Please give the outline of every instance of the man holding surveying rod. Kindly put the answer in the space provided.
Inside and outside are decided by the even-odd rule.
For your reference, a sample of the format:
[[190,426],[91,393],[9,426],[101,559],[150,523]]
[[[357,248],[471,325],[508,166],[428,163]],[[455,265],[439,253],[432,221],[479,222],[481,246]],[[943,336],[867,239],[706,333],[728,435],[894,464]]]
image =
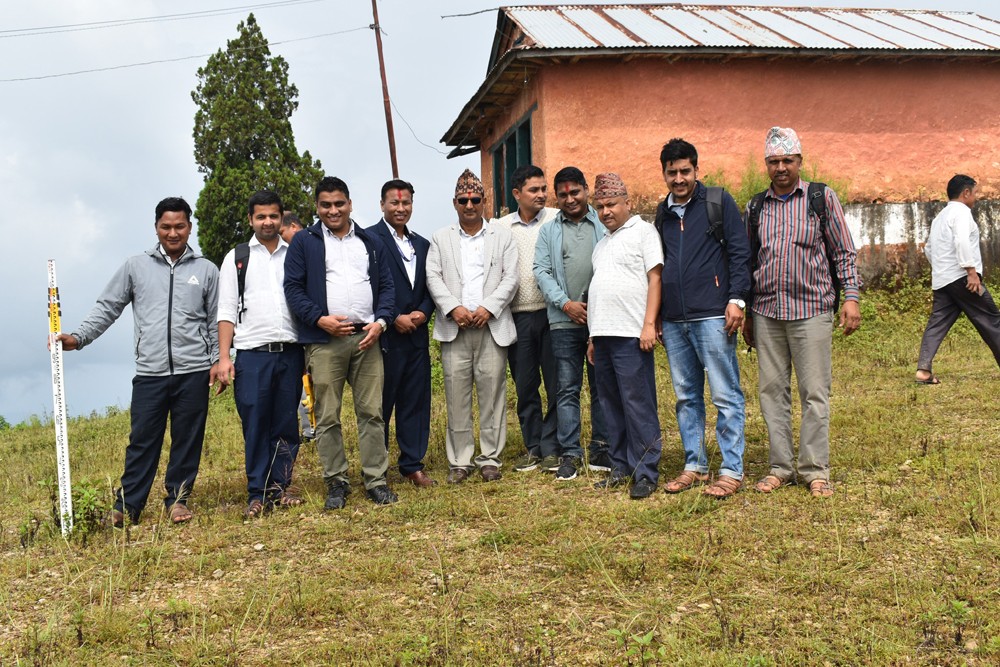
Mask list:
[[219,354],[216,322],[219,271],[213,263],[193,251],[187,244],[192,229],[190,205],[180,197],[168,197],[157,204],[154,214],[158,245],[142,254],[128,258],[112,278],[87,317],[74,332],[57,336],[66,351],[81,349],[101,336],[131,303],[135,322],[136,375],[133,380],[131,408],[131,432],[125,456],[125,466],[111,516],[112,525],[122,527],[126,518],[137,524],[156,475],[168,414],[171,422],[171,451],[165,477],[165,507],[173,524],[188,522],[194,516],[186,503],[198,472],[208,409],[209,387],[215,382]]

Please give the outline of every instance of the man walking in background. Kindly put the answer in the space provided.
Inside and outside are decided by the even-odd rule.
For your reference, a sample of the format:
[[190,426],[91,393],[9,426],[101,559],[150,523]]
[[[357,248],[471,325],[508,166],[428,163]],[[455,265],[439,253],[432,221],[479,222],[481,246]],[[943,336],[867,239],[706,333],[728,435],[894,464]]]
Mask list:
[[[530,471],[543,464],[543,469],[550,470],[558,465],[556,398],[556,369],[551,347],[549,326],[545,301],[532,271],[536,242],[540,231],[554,216],[557,211],[546,207],[547,185],[542,170],[533,164],[517,167],[511,178],[512,193],[518,204],[517,210],[494,222],[509,228],[518,249],[519,286],[511,306],[518,339],[508,349],[508,359],[517,394],[517,414],[526,451],[514,464],[514,471]],[[539,389],[544,381],[546,400],[544,413]]]
[[983,267],[979,239],[979,230],[971,211],[978,198],[978,184],[971,177],[959,174],[953,177],[947,184],[948,205],[933,219],[924,251],[931,265],[933,298],[932,311],[922,338],[915,380],[923,384],[939,384],[939,380],[932,372],[933,359],[941,343],[961,313],[965,313],[993,354],[1000,366],[1000,314],[991,294],[982,282]]
[[164,483],[167,493],[164,501],[171,523],[180,524],[194,517],[187,505],[199,468],[208,409],[209,388],[217,378],[219,351],[216,325],[219,275],[216,266],[190,248],[188,241],[192,229],[190,205],[180,197],[170,197],[158,202],[155,211],[156,248],[128,259],[110,280],[90,313],[73,333],[58,335],[65,350],[81,349],[94,341],[118,319],[127,305],[132,304],[135,334],[136,374],[133,383],[131,406],[131,430],[125,456],[125,467],[110,518],[114,527],[122,527],[126,519],[137,524],[146,503],[158,467],[168,416],[171,428],[171,447]]
[[428,449],[431,402],[431,376],[428,323],[433,310],[433,304],[426,283],[426,262],[430,244],[427,240],[407,227],[412,214],[414,190],[412,184],[401,180],[390,180],[382,186],[380,203],[382,219],[367,230],[384,244],[393,281],[395,307],[398,315],[385,334],[388,342],[385,358],[385,379],[382,398],[382,408],[386,449],[389,449],[389,421],[395,411],[395,431],[399,452],[398,464],[401,475],[418,487],[431,487],[437,483],[424,470],[423,459]]
[[[300,506],[303,500],[288,490],[300,443],[297,419],[297,410],[301,393],[304,362],[302,346],[298,344],[296,327],[287,305],[283,288],[284,264],[288,245],[280,236],[283,208],[279,195],[270,191],[259,191],[249,199],[248,216],[253,235],[248,243],[238,245],[225,256],[221,267],[218,318],[220,355],[219,378],[224,385],[234,382],[234,396],[244,435],[248,501],[245,518],[257,518],[273,506]],[[235,363],[230,359],[233,348],[237,351]]]

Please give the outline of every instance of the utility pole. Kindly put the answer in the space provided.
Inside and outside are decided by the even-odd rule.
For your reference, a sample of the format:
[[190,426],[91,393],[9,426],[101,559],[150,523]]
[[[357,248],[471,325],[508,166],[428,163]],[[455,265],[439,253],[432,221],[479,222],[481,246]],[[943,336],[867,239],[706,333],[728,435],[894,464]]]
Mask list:
[[391,109],[391,105],[386,76],[382,47],[381,32],[377,10],[377,0],[372,0],[372,4],[374,24],[371,26],[375,33],[377,50],[382,87],[383,98],[387,132],[393,178],[395,179],[399,177],[396,154]]

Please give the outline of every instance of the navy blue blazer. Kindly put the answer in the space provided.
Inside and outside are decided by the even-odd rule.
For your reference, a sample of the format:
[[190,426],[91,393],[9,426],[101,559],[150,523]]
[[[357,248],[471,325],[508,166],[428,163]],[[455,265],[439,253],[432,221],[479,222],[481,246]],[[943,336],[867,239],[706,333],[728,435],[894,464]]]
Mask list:
[[[316,325],[321,317],[329,315],[327,305],[325,247],[322,222],[318,222],[294,236],[286,254],[285,263],[284,291],[289,309],[299,321],[299,342],[306,344],[321,344],[329,342],[331,336]],[[365,245],[368,255],[369,279],[373,296],[374,319],[382,318],[391,330],[396,313],[394,287],[388,259],[382,243],[352,221],[356,235]],[[387,351],[389,337],[382,335],[379,340],[382,351]]]
[[395,289],[395,312],[401,314],[408,314],[417,310],[422,311],[428,320],[411,334],[399,334],[392,325],[387,332],[393,345],[402,345],[409,344],[415,347],[429,347],[429,321],[434,309],[434,305],[426,285],[426,261],[430,246],[430,241],[405,227],[405,232],[409,237],[416,253],[417,262],[413,286],[410,285],[403,260],[390,230],[383,219],[365,231],[383,243],[391,272]]

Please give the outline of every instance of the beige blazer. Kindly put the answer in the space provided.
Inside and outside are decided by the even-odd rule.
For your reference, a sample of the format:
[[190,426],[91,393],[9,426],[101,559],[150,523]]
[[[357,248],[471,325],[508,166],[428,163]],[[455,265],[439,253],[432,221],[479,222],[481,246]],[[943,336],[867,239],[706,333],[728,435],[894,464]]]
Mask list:
[[[517,248],[509,229],[503,226],[485,223],[483,306],[493,315],[487,323],[495,342],[504,347],[511,345],[517,338],[513,317],[509,307],[518,289]],[[426,264],[426,284],[437,309],[433,333],[434,339],[444,342],[454,341],[460,328],[447,314],[462,304],[462,262],[458,222],[450,226],[439,230],[433,236]]]

